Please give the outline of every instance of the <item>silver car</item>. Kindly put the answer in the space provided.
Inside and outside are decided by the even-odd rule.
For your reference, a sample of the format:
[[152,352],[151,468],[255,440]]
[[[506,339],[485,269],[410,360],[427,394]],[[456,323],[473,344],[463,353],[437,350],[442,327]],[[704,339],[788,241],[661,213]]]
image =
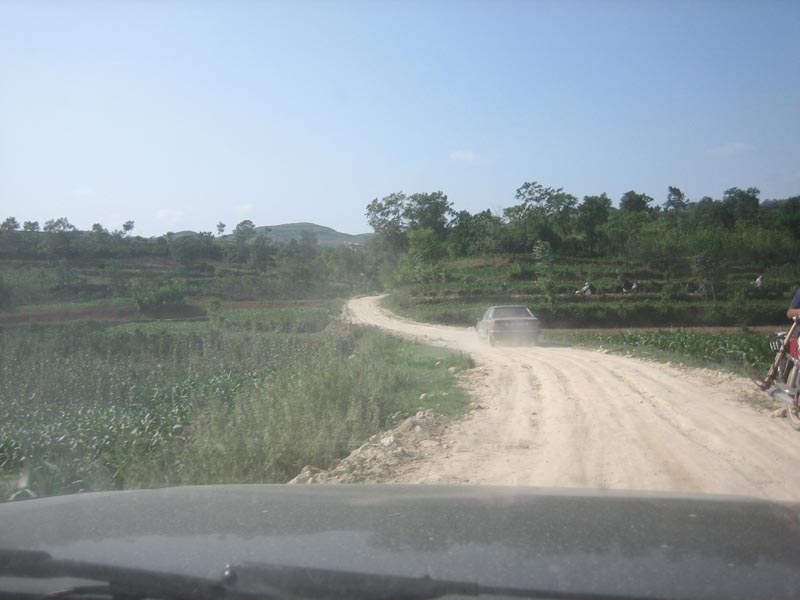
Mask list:
[[502,340],[508,340],[538,344],[541,329],[539,319],[525,306],[491,306],[484,314],[476,326],[479,335],[486,338],[491,346]]

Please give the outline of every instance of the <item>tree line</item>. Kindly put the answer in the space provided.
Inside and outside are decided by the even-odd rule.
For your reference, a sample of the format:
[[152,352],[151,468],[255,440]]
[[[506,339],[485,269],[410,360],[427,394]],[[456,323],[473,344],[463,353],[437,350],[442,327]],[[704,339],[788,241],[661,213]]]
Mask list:
[[498,213],[486,210],[474,213],[456,210],[443,192],[406,194],[399,192],[371,201],[366,208],[367,220],[377,234],[370,242],[371,251],[386,272],[402,267],[435,264],[443,259],[503,254],[531,254],[538,245],[546,244],[555,255],[574,258],[623,257],[646,261],[669,275],[690,269],[712,279],[714,271],[733,261],[761,265],[792,263],[800,249],[800,196],[761,203],[758,188],[728,188],[719,200],[708,197],[693,202],[677,187],[669,186],[661,204],[647,194],[631,190],[622,195],[616,208],[606,194],[584,196],[581,201],[561,188],[548,187],[533,181],[523,183],[515,192],[516,204]]
[[[133,237],[134,221],[126,221],[119,230],[109,231],[97,223],[88,231],[79,231],[64,217],[47,221],[41,230],[37,224],[22,229],[15,218],[11,217],[0,223],[0,258],[20,261],[18,269],[33,261],[46,261],[55,277],[57,296],[81,297],[90,292],[85,273],[92,268],[109,280],[108,289],[115,294],[127,294],[139,259],[153,257],[174,259],[178,270],[171,276],[214,279],[221,277],[242,293],[252,295],[258,290],[268,295],[277,293],[304,296],[311,294],[347,293],[375,288],[375,268],[363,248],[346,246],[321,247],[312,231],[300,231],[298,237],[277,245],[267,236],[268,228],[259,228],[249,219],[237,224],[230,235],[223,237],[226,226],[218,222],[216,238],[210,231],[191,234],[168,234],[155,238]],[[10,288],[14,279],[10,273],[5,282],[0,277],[0,309],[10,307],[12,295],[19,304],[26,300]],[[146,295],[153,291],[149,283],[144,286]]]

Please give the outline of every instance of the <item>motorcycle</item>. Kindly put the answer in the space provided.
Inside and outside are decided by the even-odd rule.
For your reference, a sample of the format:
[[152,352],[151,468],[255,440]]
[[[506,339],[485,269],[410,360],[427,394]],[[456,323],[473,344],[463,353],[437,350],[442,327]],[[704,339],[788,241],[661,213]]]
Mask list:
[[[800,354],[797,334],[800,321],[795,317],[792,325],[788,332],[779,332],[776,340],[771,342],[769,347],[777,353],[775,359],[765,378],[757,383],[758,387],[765,391],[770,390],[769,393],[772,398],[786,405],[788,419],[793,428],[800,431]],[[770,389],[774,383],[774,388]]]

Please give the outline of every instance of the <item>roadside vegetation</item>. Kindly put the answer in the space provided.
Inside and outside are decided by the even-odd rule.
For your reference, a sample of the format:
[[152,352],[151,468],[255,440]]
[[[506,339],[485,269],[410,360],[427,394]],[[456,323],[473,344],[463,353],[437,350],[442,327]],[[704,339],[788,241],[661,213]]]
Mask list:
[[325,469],[369,437],[426,407],[451,416],[463,410],[467,400],[453,373],[471,365],[467,356],[403,341],[367,328],[349,328],[334,319],[340,306],[333,302],[321,307],[228,311],[221,308],[213,321],[104,325],[93,323],[8,328],[0,339],[0,478],[4,499],[84,491],[200,483],[282,482],[289,479],[308,463]]
[[643,332],[631,331],[610,331],[606,332],[590,331],[546,331],[543,337],[545,342],[591,348],[599,348],[621,354],[683,364],[687,366],[710,368],[729,371],[744,376],[764,376],[774,360],[774,353],[769,348],[769,342],[774,339],[775,335],[743,330],[735,333],[723,332],[713,332],[656,330]]
[[356,244],[322,247],[311,232],[303,230],[294,238],[276,245],[250,221],[239,222],[231,235],[224,236],[225,225],[218,223],[217,234],[188,232],[147,239],[134,236],[132,220],[113,233],[96,224],[88,233],[76,230],[66,218],[21,225],[9,217],[0,226],[0,495],[4,499],[87,491],[198,483],[282,482],[294,477],[307,463],[325,469],[371,436],[426,408],[448,416],[465,409],[467,396],[458,385],[456,373],[471,364],[467,356],[390,337],[369,328],[349,327],[339,319],[344,298],[375,289],[377,269],[369,254]]
[[[277,244],[250,220],[241,221],[228,235],[222,222],[212,232],[179,232],[155,238],[136,237],[132,220],[112,232],[97,224],[80,232],[64,217],[40,223],[7,217],[0,225],[0,492],[3,498],[158,485],[286,481],[307,464],[325,468],[375,433],[424,408],[457,415],[467,402],[452,373],[470,365],[468,357],[340,324],[343,298],[388,289],[387,305],[398,313],[424,321],[472,327],[489,304],[526,304],[544,321],[545,329],[574,328],[576,333],[548,333],[550,340],[739,370],[743,357],[760,372],[769,363],[768,336],[751,333],[620,332],[620,328],[782,325],[790,297],[800,283],[800,196],[762,201],[758,189],[729,188],[718,198],[687,199],[678,187],[669,187],[662,202],[632,189],[621,197],[616,208],[604,193],[579,199],[562,190],[527,181],[516,190],[517,204],[500,211],[456,212],[444,192],[395,194],[370,202],[365,211],[375,235],[347,245],[321,246],[310,230]],[[593,294],[575,294],[590,282]]]
[[[725,190],[720,199],[704,198],[691,202],[677,187],[669,187],[661,205],[652,196],[631,190],[622,196],[616,208],[605,194],[584,197],[582,201],[562,190],[527,181],[515,191],[518,203],[499,212],[456,212],[443,192],[408,195],[397,193],[372,201],[366,212],[377,234],[369,241],[385,285],[394,291],[389,306],[420,320],[462,325],[474,324],[486,305],[511,302],[529,305],[550,327],[690,326],[775,324],[782,322],[790,298],[800,283],[800,267],[795,259],[800,249],[800,197],[762,201],[756,188]],[[574,293],[591,283],[592,295]]]

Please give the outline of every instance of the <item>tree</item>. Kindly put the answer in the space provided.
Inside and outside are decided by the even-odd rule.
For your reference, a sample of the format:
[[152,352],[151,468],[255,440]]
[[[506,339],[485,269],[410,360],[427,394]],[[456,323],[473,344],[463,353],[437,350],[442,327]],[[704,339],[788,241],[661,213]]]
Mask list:
[[512,226],[511,237],[515,239],[514,245],[523,244],[518,250],[530,250],[536,241],[547,241],[554,245],[560,245],[564,237],[569,234],[577,200],[574,196],[563,191],[563,188],[546,187],[534,181],[525,183],[516,190],[515,197],[521,204],[505,209],[504,214]]
[[776,219],[783,229],[792,235],[796,238],[800,235],[800,196],[794,196],[787,199],[778,206]]
[[547,187],[535,182],[526,182],[516,190],[515,198],[522,201],[522,212],[526,217],[537,216],[542,217],[548,226],[555,225],[562,235],[566,232],[568,223],[578,200],[574,196],[563,191],[563,188],[555,188]]
[[638,193],[633,190],[631,190],[622,195],[620,202],[620,210],[628,212],[645,212],[649,211],[653,198],[646,195]]
[[77,229],[70,223],[66,217],[62,217],[57,219],[52,219],[45,222],[44,228],[44,232],[53,233],[63,233],[72,232]]
[[536,233],[533,231],[534,225],[530,207],[525,203],[503,208],[504,227],[501,242],[501,250],[505,252],[521,253],[530,249],[536,238]]
[[256,271],[263,273],[267,272],[274,262],[275,249],[267,236],[259,236],[251,243],[250,248],[248,263]]
[[414,229],[409,231],[409,248],[408,253],[415,261],[423,263],[427,265],[432,265],[446,256],[446,248],[440,237],[433,229],[427,228]]
[[256,234],[255,229],[254,223],[250,220],[242,220],[236,227],[234,231],[234,235],[238,241],[246,242]]
[[703,196],[691,209],[689,213],[689,222],[691,227],[697,229],[705,229],[722,225],[730,229],[733,227],[733,214],[729,207],[724,206],[722,202],[717,201],[707,196]]
[[352,289],[367,284],[373,274],[371,266],[367,260],[367,255],[362,248],[345,245],[340,245],[333,248],[325,248],[323,252],[326,268],[326,273],[328,280],[333,281],[340,285],[347,284]]
[[415,193],[408,198],[403,211],[403,215],[407,221],[409,229],[430,229],[436,235],[441,235],[447,228],[453,215],[452,204],[443,192],[439,191],[431,193]]
[[0,231],[4,232],[15,231],[20,227],[18,222],[15,217],[7,217],[0,225]]
[[367,221],[379,238],[382,251],[388,253],[398,253],[404,251],[407,246],[406,232],[407,228],[406,211],[406,196],[402,192],[394,193],[379,200],[376,198],[368,204],[366,213]]
[[288,243],[281,245],[277,252],[276,269],[283,288],[296,292],[315,292],[323,282],[322,273],[322,265],[320,261],[320,249],[318,245],[316,236],[310,231],[305,230],[300,232],[300,240],[291,239]]
[[645,263],[662,272],[668,281],[687,266],[686,253],[687,242],[682,228],[675,227],[670,219],[660,219],[652,222],[644,223],[636,234],[632,235],[627,247],[629,255],[638,257]]
[[668,193],[666,202],[664,204],[664,209],[670,212],[677,213],[686,209],[688,205],[685,195],[678,187],[668,186]]
[[577,198],[570,194],[563,192],[560,188],[553,191],[546,202],[546,209],[554,230],[563,238],[570,234],[571,225],[576,210]]
[[92,224],[91,231],[93,236],[98,238],[102,238],[110,235],[108,231],[99,223]]
[[537,182],[525,182],[515,191],[515,199],[519,200],[526,209],[531,210],[537,206],[543,206],[552,191],[552,188],[547,188]]
[[226,224],[222,223],[224,222],[219,221],[216,226],[217,232],[220,237],[223,235],[226,228]]
[[304,259],[309,262],[319,257],[320,251],[317,237],[312,230],[301,230],[299,234],[299,239],[301,251]]
[[577,215],[576,224],[578,232],[585,237],[587,247],[590,252],[597,252],[599,243],[603,238],[603,227],[608,220],[612,205],[610,198],[604,193],[599,196],[584,196],[583,201],[577,208]]
[[726,190],[723,194],[723,204],[731,209],[733,213],[733,217],[735,221],[748,221],[753,220],[757,217],[759,209],[759,199],[760,191],[758,188],[752,187],[742,190],[736,187],[733,187]]
[[57,258],[63,258],[67,256],[71,253],[71,234],[75,231],[75,227],[70,223],[66,217],[62,217],[57,219],[52,219],[45,222],[44,231],[47,235],[42,238],[40,247],[43,253],[50,259]]
[[472,256],[496,252],[503,223],[501,218],[492,214],[489,209],[473,215],[468,211],[464,210],[457,213],[450,228],[448,242],[451,256]]
[[551,247],[549,243],[543,241],[539,241],[534,244],[532,252],[534,263],[534,271],[536,275],[536,289],[547,298],[550,309],[554,311],[556,307],[557,298],[553,265],[553,255]]
[[687,240],[686,251],[689,258],[693,273],[698,279],[698,283],[705,282],[707,292],[710,290],[713,299],[716,300],[716,286],[727,274],[730,257],[728,239],[730,234],[717,228],[712,229],[708,228],[696,231]]
[[242,220],[235,228],[233,233],[234,237],[233,243],[225,247],[224,252],[226,260],[230,262],[246,263],[249,259],[250,253],[249,241],[256,235],[255,226],[251,220]]
[[606,239],[605,246],[605,253],[620,255],[626,254],[628,248],[629,240],[636,239],[643,226],[650,220],[646,212],[615,210],[609,214],[608,221],[602,226],[602,232]]
[[30,232],[38,232],[40,228],[38,221],[25,221],[23,225],[23,231]]
[[134,228],[134,222],[135,221],[129,220],[122,224],[122,234],[123,236],[127,236]]
[[366,206],[366,216],[369,224],[376,233],[367,241],[367,251],[372,260],[376,264],[381,282],[388,286],[392,283],[393,277],[399,263],[400,258],[408,247],[407,232],[407,223],[405,212],[407,198],[402,191],[383,197],[380,201],[377,197]]
[[192,268],[199,262],[213,257],[216,251],[213,242],[213,235],[209,232],[200,232],[197,236],[191,235],[179,237],[172,237],[169,241],[169,249],[172,256],[183,268],[188,269]]
[[111,252],[111,234],[99,223],[94,223],[91,228],[91,249],[95,254],[108,256]]

